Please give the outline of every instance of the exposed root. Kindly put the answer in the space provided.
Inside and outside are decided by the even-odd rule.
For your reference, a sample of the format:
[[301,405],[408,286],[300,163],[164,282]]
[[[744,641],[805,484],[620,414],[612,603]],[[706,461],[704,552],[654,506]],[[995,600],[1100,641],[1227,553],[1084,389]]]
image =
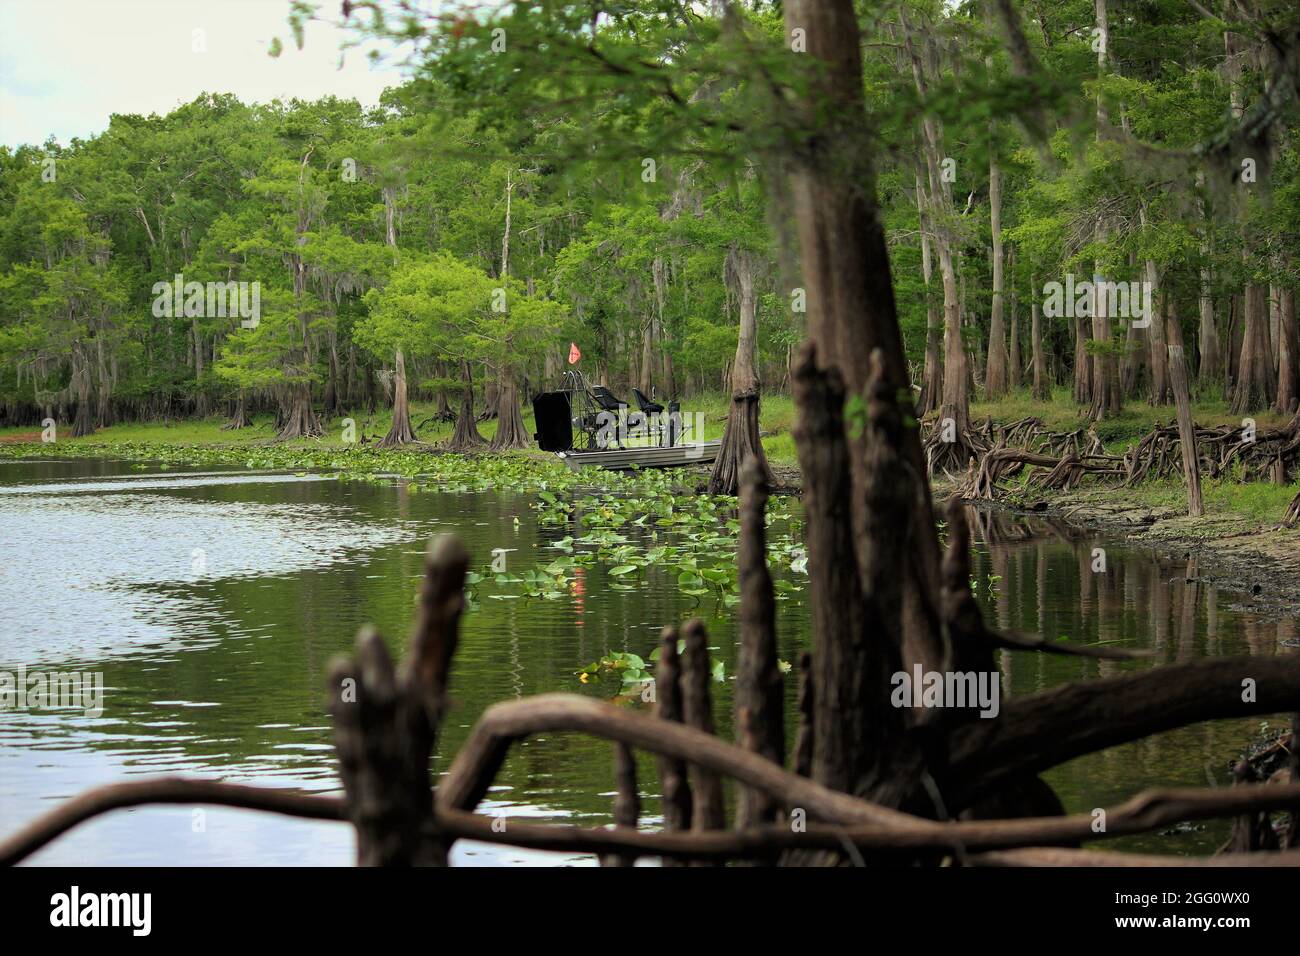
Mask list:
[[[967,430],[962,445],[975,453],[958,469],[965,473],[955,493],[963,499],[996,500],[1006,482],[1026,475],[1025,484],[1048,490],[1072,491],[1087,477],[1116,480],[1125,488],[1147,480],[1183,476],[1182,445],[1176,424],[1158,425],[1122,455],[1108,455],[1092,427],[1071,432],[1055,432],[1045,429],[1037,418],[1026,418],[1000,425],[988,420]],[[1239,470],[1244,480],[1266,480],[1284,484],[1300,465],[1300,415],[1281,428],[1254,431],[1233,425],[1195,429],[1200,472],[1216,479]],[[956,455],[952,452],[942,455],[943,443],[940,422],[927,422],[925,445],[933,467],[952,468]],[[1289,527],[1300,523],[1300,495],[1295,496],[1282,520]]]

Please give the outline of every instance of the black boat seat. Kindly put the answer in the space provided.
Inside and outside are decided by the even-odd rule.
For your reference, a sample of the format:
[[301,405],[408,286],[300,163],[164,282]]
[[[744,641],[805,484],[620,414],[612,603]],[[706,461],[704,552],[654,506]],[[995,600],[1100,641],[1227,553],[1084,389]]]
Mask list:
[[589,386],[592,395],[603,410],[617,413],[627,405],[613,394],[607,387],[598,384]]
[[639,410],[646,415],[657,414],[664,412],[664,406],[651,400],[642,392],[638,389],[634,387],[632,391],[637,402]]

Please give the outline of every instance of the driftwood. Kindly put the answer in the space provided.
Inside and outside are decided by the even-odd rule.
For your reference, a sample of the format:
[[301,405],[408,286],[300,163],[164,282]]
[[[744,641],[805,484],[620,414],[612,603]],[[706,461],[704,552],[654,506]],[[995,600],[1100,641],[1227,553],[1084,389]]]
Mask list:
[[1283,524],[1288,527],[1293,527],[1300,523],[1300,493],[1297,493],[1288,506],[1283,518]]

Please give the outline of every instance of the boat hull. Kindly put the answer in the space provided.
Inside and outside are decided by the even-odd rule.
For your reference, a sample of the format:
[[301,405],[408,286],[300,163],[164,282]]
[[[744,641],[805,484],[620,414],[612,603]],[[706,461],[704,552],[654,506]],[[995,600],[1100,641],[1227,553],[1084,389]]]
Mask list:
[[595,450],[567,450],[556,453],[570,469],[577,470],[586,467],[601,467],[613,470],[626,470],[634,468],[652,468],[681,467],[714,463],[721,447],[721,441],[712,441],[671,446],[651,446]]

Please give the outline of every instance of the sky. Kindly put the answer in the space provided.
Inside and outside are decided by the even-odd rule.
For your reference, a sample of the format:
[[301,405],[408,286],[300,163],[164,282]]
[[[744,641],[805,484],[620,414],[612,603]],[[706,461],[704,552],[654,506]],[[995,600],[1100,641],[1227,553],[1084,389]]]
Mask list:
[[[373,105],[385,87],[399,85],[403,77],[393,66],[375,69],[360,49],[348,51],[343,69],[338,69],[341,32],[323,23],[308,23],[302,52],[295,47],[287,24],[289,0],[0,0],[0,145],[41,144],[51,135],[65,145],[75,136],[86,138],[107,129],[111,113],[163,114],[203,92],[233,93],[245,102],[265,102],[278,97],[318,98],[332,93]],[[285,46],[278,60],[267,55],[270,41],[278,35]],[[326,0],[322,8],[333,16],[338,4]]]

